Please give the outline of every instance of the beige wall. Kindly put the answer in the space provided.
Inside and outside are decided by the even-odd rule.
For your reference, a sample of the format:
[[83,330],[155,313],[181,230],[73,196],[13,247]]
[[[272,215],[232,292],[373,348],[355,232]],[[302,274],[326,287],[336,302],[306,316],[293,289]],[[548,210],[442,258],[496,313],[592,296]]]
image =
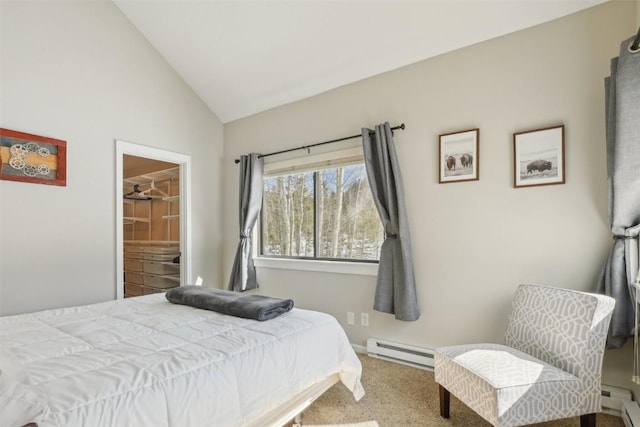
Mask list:
[[115,138],[192,155],[193,189],[193,273],[215,282],[221,271],[220,241],[222,229],[219,223],[221,178],[222,124],[177,75],[131,24],[111,1],[24,1],[16,2],[2,1],[0,5],[1,127],[67,140],[68,171],[66,188],[5,181],[0,181],[0,311],[2,315],[109,300],[116,296],[115,187],[122,184],[115,182]]
[[[237,168],[232,159],[243,153],[274,151],[357,133],[362,126],[370,127],[381,122],[406,123],[408,129],[395,133],[404,180],[412,235],[421,318],[415,322],[394,321],[393,316],[371,311],[375,281],[374,277],[259,268],[261,293],[294,298],[297,307],[328,311],[340,320],[353,343],[362,346],[370,335],[429,348],[466,342],[501,341],[512,294],[519,283],[540,283],[582,290],[593,290],[598,272],[611,245],[607,214],[603,79],[609,71],[609,62],[635,25],[635,3],[611,2],[563,18],[367,79],[314,97],[225,125],[224,196],[225,229],[237,231]],[[558,124],[566,125],[566,185],[513,189],[512,133]],[[438,185],[437,146],[438,134],[480,127],[480,181]],[[605,382],[630,388],[631,353],[625,349],[607,355]],[[225,280],[228,275],[237,242],[236,232],[225,233],[224,254]],[[346,311],[370,312],[370,327],[346,325]]]

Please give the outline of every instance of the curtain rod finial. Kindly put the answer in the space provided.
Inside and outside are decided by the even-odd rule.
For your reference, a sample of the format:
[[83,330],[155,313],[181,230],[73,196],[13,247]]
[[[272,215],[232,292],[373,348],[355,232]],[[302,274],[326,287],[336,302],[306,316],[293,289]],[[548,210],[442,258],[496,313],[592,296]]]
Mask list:
[[399,126],[400,129],[404,130],[405,128],[405,124],[403,123],[402,122]]
[[240,163],[240,159],[235,159],[234,162],[235,163],[237,164]]

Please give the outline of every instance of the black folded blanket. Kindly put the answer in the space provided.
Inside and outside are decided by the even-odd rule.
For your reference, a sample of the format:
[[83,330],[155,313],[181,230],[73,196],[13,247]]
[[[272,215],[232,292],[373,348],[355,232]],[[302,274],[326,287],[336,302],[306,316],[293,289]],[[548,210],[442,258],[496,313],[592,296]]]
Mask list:
[[208,288],[200,286],[189,285],[175,288],[168,291],[165,295],[169,302],[214,311],[223,314],[262,321],[269,320],[289,311],[293,308],[294,302],[290,299],[283,299],[252,294],[244,294],[237,292]]

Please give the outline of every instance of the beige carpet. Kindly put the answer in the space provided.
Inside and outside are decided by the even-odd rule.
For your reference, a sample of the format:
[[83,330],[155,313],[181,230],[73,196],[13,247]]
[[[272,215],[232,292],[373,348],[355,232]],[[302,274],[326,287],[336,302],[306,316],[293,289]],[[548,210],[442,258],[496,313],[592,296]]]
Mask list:
[[378,423],[374,421],[370,421],[370,422],[343,424],[336,424],[312,425],[304,424],[304,426],[302,427],[379,427]]
[[[376,420],[381,427],[411,426],[440,427],[490,427],[489,423],[485,421],[455,398],[451,396],[451,419],[445,420],[439,416],[438,390],[432,372],[417,369],[402,365],[360,355],[363,366],[363,384],[366,394],[360,402],[355,402],[352,396],[341,383],[335,385],[315,402],[303,413],[302,422],[304,427],[314,424],[326,424],[353,423]],[[623,421],[618,417],[602,414],[597,414],[597,427],[624,427]],[[578,427],[580,423],[578,417],[537,424],[536,427]]]

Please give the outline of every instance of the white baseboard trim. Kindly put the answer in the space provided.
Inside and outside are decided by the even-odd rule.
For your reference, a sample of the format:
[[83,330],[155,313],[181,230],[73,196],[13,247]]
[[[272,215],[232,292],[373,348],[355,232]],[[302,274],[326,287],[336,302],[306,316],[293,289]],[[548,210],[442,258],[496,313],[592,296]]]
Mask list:
[[351,343],[352,347],[356,353],[365,354],[367,353],[367,349],[366,346],[359,345]]

